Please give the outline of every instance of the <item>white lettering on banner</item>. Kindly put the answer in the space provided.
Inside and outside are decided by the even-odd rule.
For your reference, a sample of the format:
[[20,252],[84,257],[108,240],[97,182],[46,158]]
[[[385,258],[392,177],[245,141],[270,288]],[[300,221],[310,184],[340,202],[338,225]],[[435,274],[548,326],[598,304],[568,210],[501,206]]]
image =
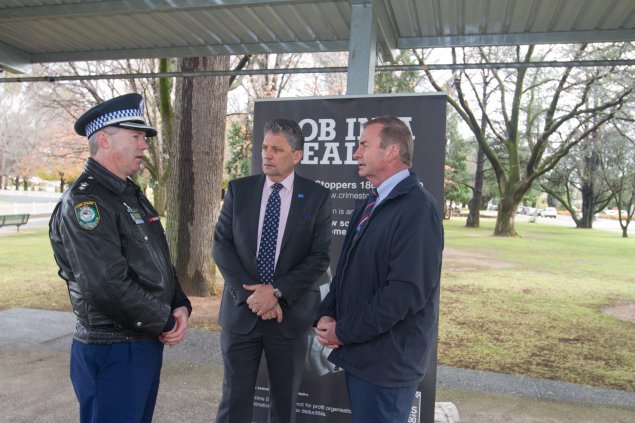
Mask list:
[[337,147],[338,147],[338,143],[328,142],[323,144],[327,146],[320,162],[320,164],[342,164]]
[[[363,130],[363,126],[369,119],[362,117],[357,118],[346,118],[346,135],[344,139],[344,144],[340,141],[336,141],[337,136],[336,123],[335,119],[320,119],[316,120],[308,118],[302,119],[299,124],[305,134],[305,142],[303,152],[303,158],[301,163],[305,165],[357,165],[357,161],[353,157],[357,145],[357,141]],[[412,117],[399,117],[408,127],[412,131],[411,127]]]
[[[345,141],[358,140],[360,135],[361,135],[362,129],[363,124],[369,120],[366,118],[346,118],[347,129],[347,135]],[[355,131],[356,127],[359,133],[355,136]]]
[[304,164],[311,164],[315,165],[318,164],[318,158],[313,156],[316,149],[318,149],[319,145],[318,143],[313,143],[305,142],[303,150],[303,157],[301,163]]
[[[337,165],[341,164],[350,165],[357,165],[357,160],[353,159],[353,154],[355,150],[356,144],[355,142],[348,142],[344,143],[344,147],[345,151],[341,151],[343,146],[337,142],[304,142],[303,157],[301,164],[308,165],[326,164],[327,165]],[[342,161],[342,156],[345,156],[345,161]]]
[[318,183],[327,188],[331,190],[335,190],[346,189],[357,190],[357,183],[355,182],[329,182],[318,180],[316,180],[316,183]]
[[412,130],[411,125],[412,117],[399,117],[399,119],[403,121],[409,129],[411,131],[413,140],[416,138]]
[[[313,119],[306,118],[306,119],[301,120],[298,124],[303,131],[305,135],[305,141],[311,141],[315,139],[317,134],[317,141],[330,141],[334,140],[336,136],[335,127],[336,124],[334,119],[318,119],[319,124]],[[304,127],[306,123],[311,127],[311,131],[308,136]]]
[[[346,118],[347,134],[345,140],[348,141],[358,140],[363,130],[363,125],[370,119],[364,118]],[[405,123],[412,133],[411,123],[413,118],[408,116],[398,118]],[[415,139],[415,135],[413,133],[413,140]],[[356,129],[357,131],[357,135],[355,135]]]

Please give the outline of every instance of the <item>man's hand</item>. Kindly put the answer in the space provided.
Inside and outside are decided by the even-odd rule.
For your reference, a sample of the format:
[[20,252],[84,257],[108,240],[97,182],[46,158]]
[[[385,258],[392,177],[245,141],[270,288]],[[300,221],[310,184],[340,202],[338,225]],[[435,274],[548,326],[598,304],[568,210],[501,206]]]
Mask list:
[[159,336],[159,340],[166,345],[173,346],[177,344],[182,341],[186,333],[188,324],[189,313],[187,307],[180,307],[172,311],[172,315],[175,319],[176,323],[172,330],[163,333]]
[[283,319],[283,313],[280,304],[276,304],[273,309],[270,310],[264,313],[261,317],[263,320],[276,319],[278,323],[282,323]]
[[315,331],[317,340],[324,346],[328,348],[333,349],[339,348],[343,344],[338,338],[335,331],[336,329],[336,321],[333,317],[324,315],[320,318],[316,326]]
[[278,304],[278,300],[273,293],[273,286],[269,284],[257,284],[249,285],[243,284],[243,288],[253,293],[247,298],[246,302],[253,313],[254,313],[261,317],[267,312],[273,309]]

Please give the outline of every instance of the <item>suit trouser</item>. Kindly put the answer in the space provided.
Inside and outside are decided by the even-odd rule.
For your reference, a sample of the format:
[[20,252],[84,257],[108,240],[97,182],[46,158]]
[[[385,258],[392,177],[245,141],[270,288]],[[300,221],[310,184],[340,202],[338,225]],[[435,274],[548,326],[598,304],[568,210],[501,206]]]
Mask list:
[[255,386],[259,367],[263,351],[266,359],[269,378],[270,400],[269,423],[295,423],[296,400],[302,375],[307,346],[307,340],[305,334],[295,338],[287,338],[282,335],[275,320],[259,320],[253,330],[247,334],[241,335],[223,329],[221,333],[221,345],[224,362],[223,392],[216,419],[216,423],[252,423],[252,418]]
[[159,386],[163,351],[163,344],[158,341],[145,341],[108,344],[85,344],[73,339],[71,354],[70,376],[80,407],[80,423],[151,423]]

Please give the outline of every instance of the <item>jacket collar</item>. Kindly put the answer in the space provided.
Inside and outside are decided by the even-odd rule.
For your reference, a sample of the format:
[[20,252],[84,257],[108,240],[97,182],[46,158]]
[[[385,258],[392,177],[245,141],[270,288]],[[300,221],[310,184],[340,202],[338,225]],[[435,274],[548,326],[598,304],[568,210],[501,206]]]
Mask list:
[[108,189],[118,195],[122,195],[129,186],[136,188],[136,184],[129,179],[123,180],[113,174],[92,158],[89,157],[86,162],[85,167],[85,171],[96,179],[101,184]]
[[407,177],[398,183],[387,196],[386,200],[394,198],[405,194],[414,188],[418,186],[423,187],[418,176],[416,173],[411,171],[408,177]]

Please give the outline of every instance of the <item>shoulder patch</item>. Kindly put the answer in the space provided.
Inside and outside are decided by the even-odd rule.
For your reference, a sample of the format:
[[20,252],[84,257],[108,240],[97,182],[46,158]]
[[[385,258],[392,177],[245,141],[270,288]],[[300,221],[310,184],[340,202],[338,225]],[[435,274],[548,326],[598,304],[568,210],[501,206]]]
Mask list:
[[94,229],[99,223],[100,219],[100,214],[96,202],[92,201],[86,201],[78,203],[74,206],[75,214],[78,222],[81,227],[85,229],[90,230]]

